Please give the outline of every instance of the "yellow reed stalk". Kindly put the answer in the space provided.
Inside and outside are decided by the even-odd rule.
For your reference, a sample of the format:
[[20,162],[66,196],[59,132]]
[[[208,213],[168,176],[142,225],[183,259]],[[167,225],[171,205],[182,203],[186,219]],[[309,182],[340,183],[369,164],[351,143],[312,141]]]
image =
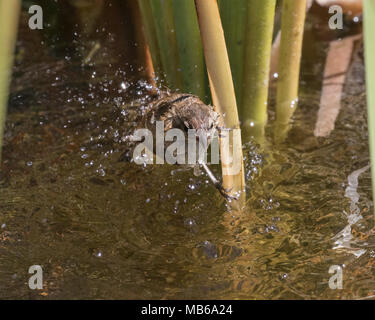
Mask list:
[[244,178],[242,151],[241,135],[236,133],[240,132],[236,100],[229,62],[217,1],[215,0],[195,0],[203,46],[212,95],[213,102],[216,110],[222,117],[225,128],[229,129],[229,134],[231,139],[229,139],[229,149],[227,145],[228,140],[222,138],[220,145],[223,182],[224,187],[231,190],[232,195],[238,191],[243,190],[245,185]]
[[0,39],[1,43],[0,48],[0,162],[1,160],[1,150],[3,142],[3,133],[5,121],[7,105],[8,103],[9,87],[11,76],[11,71],[13,63],[14,49],[17,35],[19,14],[21,6],[21,0],[0,0]]

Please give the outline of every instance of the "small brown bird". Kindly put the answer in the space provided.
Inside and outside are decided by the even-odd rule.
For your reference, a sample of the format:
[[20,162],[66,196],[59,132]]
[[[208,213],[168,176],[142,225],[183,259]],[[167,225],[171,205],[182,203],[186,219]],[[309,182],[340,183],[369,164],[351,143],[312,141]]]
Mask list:
[[[214,111],[212,107],[206,105],[196,96],[189,94],[171,93],[167,92],[161,94],[157,100],[152,101],[146,109],[145,113],[138,123],[137,129],[149,129],[155,138],[156,126],[156,121],[164,121],[164,133],[171,129],[176,128],[180,129],[187,134],[189,129],[195,129],[197,133],[197,140],[206,152],[213,136],[219,125],[219,115]],[[202,161],[197,161],[197,165],[203,168],[212,182],[222,195],[229,201],[236,198],[229,195],[227,190],[225,190],[220,182],[215,177],[206,164]],[[131,161],[135,145],[131,145],[122,155],[120,160]],[[167,147],[168,142],[165,142],[165,147]],[[155,154],[155,150],[151,151]]]

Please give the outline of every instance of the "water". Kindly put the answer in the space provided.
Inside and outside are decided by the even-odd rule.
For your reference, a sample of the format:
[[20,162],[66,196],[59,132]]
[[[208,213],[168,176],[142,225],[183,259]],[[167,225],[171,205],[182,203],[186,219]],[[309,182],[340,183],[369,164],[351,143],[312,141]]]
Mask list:
[[[346,88],[342,108],[334,130],[329,138],[314,138],[313,133],[320,97],[320,84],[312,79],[321,73],[321,59],[305,63],[299,104],[286,142],[277,145],[272,142],[274,112],[271,106],[266,143],[261,147],[253,139],[244,143],[247,195],[246,207],[241,213],[230,211],[222,198],[204,175],[196,177],[191,169],[168,165],[143,167],[118,161],[123,145],[123,139],[134,126],[134,116],[149,99],[147,85],[119,62],[109,65],[103,61],[83,68],[74,56],[61,59],[33,46],[35,41],[29,44],[21,33],[22,45],[27,54],[16,64],[6,128],[2,170],[0,176],[0,298],[75,299],[79,298],[122,299],[222,298],[231,299],[365,299],[375,297],[375,234],[371,196],[367,125],[362,64],[357,62]],[[44,270],[43,290],[33,291],[28,288],[29,266],[39,264]],[[343,290],[333,290],[328,287],[329,269],[333,264],[343,267]],[[322,57],[327,44],[323,41],[318,56]],[[214,173],[219,177],[220,167],[212,167]]]

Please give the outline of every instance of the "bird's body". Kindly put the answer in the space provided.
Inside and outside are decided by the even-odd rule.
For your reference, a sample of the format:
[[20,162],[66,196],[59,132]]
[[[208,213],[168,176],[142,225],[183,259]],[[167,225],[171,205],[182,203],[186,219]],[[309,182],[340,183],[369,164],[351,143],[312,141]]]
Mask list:
[[[157,121],[163,121],[164,129],[164,134],[171,129],[181,129],[185,134],[186,139],[189,130],[194,129],[196,133],[197,143],[201,144],[206,151],[214,134],[218,127],[219,121],[219,115],[214,111],[212,107],[205,104],[196,96],[189,94],[171,93],[167,92],[162,94],[155,100],[150,103],[146,109],[143,115],[137,124],[136,129],[147,129],[151,131],[155,140]],[[228,199],[234,198],[228,195],[226,190],[222,188],[221,183],[217,180],[209,169],[206,163],[203,163],[198,160],[196,164],[200,166],[207,172],[208,176],[224,197]],[[120,159],[127,161],[132,161],[133,153],[136,144],[132,143],[129,147],[123,154]],[[165,142],[166,146],[173,142]],[[153,149],[157,145],[153,142]],[[156,154],[155,150],[151,151]]]
[[[158,121],[163,121],[164,134],[171,129],[179,129],[184,133],[186,138],[189,129],[194,129],[205,150],[208,148],[210,141],[214,134],[219,122],[219,115],[214,111],[212,107],[206,105],[196,96],[189,94],[170,93],[166,92],[161,94],[158,99],[151,102],[147,107],[142,117],[137,120],[136,130],[141,129],[149,129],[155,139],[156,133],[156,125]],[[131,161],[136,143],[131,143],[120,159]],[[166,147],[172,142],[165,142]],[[155,150],[150,150],[155,154]],[[157,146],[154,142],[153,147]]]
[[178,128],[185,131],[188,129],[203,130],[209,133],[217,127],[219,115],[210,106],[205,105],[197,96],[189,94],[183,94],[175,93],[171,94],[167,93],[151,103],[147,109],[138,127],[147,128],[153,131],[155,123],[155,121],[164,121],[164,125],[165,131],[174,128]]

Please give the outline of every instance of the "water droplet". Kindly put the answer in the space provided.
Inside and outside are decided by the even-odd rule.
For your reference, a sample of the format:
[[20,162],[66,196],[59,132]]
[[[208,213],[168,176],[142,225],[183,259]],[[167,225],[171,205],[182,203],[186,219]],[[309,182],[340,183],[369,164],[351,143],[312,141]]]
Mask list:
[[195,190],[196,189],[196,185],[192,184],[189,184],[188,187],[190,190]]
[[195,226],[196,224],[195,220],[191,218],[187,218],[184,222],[184,225],[190,227]]
[[103,252],[99,251],[95,254],[96,257],[101,258],[102,257],[102,253]]
[[127,88],[127,86],[125,82],[122,82],[121,85],[120,85],[122,89],[126,90]]
[[101,176],[105,176],[105,174],[106,174],[104,169],[100,168],[98,170],[97,168],[97,173]]

